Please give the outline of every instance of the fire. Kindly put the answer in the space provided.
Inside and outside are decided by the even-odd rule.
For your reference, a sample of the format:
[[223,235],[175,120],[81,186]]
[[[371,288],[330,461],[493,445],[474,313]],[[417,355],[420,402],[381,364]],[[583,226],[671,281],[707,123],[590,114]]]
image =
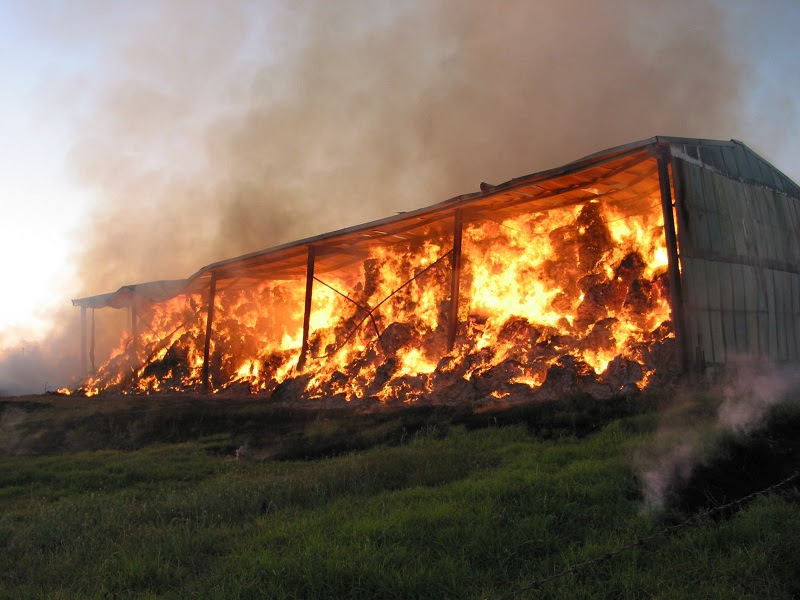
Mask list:
[[[457,336],[451,351],[447,343],[453,241],[445,236],[419,243],[401,239],[394,245],[373,245],[361,261],[315,276],[306,365],[297,368],[302,345],[305,280],[268,280],[252,286],[232,287],[216,295],[208,369],[213,392],[234,389],[285,398],[398,401],[412,402],[420,398],[462,394],[505,400],[523,391],[530,395],[565,382],[582,382],[598,394],[611,395],[626,386],[644,387],[651,379],[656,365],[672,357],[667,258],[659,198],[656,191],[634,215],[596,201],[501,219],[464,222]],[[202,380],[207,300],[196,293],[140,308],[137,338],[126,335],[107,363],[83,387],[87,394],[108,389],[152,393],[200,388]]]

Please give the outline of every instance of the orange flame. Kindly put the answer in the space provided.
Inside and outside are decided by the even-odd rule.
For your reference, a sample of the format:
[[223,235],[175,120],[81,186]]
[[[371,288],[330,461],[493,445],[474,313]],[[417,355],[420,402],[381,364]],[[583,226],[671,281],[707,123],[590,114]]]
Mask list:
[[[655,195],[646,210],[631,216],[597,201],[494,221],[471,222],[464,226],[458,335],[455,348],[448,353],[446,343],[449,310],[450,240],[430,240],[420,245],[374,246],[362,264],[322,275],[314,282],[307,364],[302,373],[296,369],[301,348],[305,281],[266,281],[249,288],[217,294],[208,368],[213,391],[237,388],[282,397],[287,393],[308,399],[331,398],[411,401],[466,380],[487,397],[505,399],[515,386],[535,390],[556,379],[554,368],[567,369],[575,378],[593,378],[613,393],[622,385],[646,386],[655,368],[654,351],[670,341],[667,258],[659,199]],[[106,389],[158,392],[190,389],[201,386],[206,307],[198,294],[151,305],[140,313],[140,334],[137,341],[126,335],[107,363],[84,386],[87,395]]]

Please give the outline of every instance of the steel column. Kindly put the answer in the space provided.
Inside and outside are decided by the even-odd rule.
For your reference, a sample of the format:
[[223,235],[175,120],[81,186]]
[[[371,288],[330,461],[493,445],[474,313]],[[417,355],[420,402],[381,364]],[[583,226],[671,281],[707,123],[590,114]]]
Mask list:
[[131,305],[130,310],[131,327],[132,345],[135,350],[138,343],[138,337],[137,322],[138,320],[135,305]]
[[676,338],[678,370],[682,374],[688,372],[688,353],[686,349],[685,319],[679,259],[673,207],[672,187],[670,181],[670,153],[668,147],[662,147],[657,149],[657,161],[664,226],[666,247],[668,256],[668,267],[670,287],[672,322],[673,330]]
[[133,356],[133,363],[134,365],[132,369],[131,377],[134,382],[138,381],[138,355],[138,319],[135,304],[130,305],[131,330],[132,340],[131,349]]
[[451,276],[450,297],[451,302],[448,327],[448,334],[447,345],[448,351],[452,351],[454,346],[458,328],[458,316],[460,283],[462,256],[462,240],[463,218],[462,209],[457,209],[454,214],[453,248],[451,260],[452,268]]
[[210,388],[209,364],[210,354],[210,346],[214,313],[214,309],[216,290],[217,275],[215,271],[212,271],[211,276],[208,297],[206,331],[205,336],[203,360],[202,375],[202,384],[205,391],[208,392]]
[[87,362],[87,322],[86,309],[85,305],[80,307],[81,331],[80,354],[80,370],[81,368],[80,377],[86,377],[88,373]]
[[314,269],[315,263],[315,246],[308,246],[308,252],[305,299],[302,340],[301,354],[297,366],[298,370],[302,370],[306,364],[308,349],[308,341],[310,325],[310,317],[313,294]]
[[90,343],[89,350],[89,357],[91,368],[91,374],[95,374],[96,370],[95,363],[95,309],[92,307],[91,316]]

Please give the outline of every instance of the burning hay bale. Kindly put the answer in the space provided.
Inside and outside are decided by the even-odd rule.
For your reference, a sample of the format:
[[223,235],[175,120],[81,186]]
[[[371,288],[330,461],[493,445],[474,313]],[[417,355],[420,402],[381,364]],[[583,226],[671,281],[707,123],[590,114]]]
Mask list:
[[[208,376],[212,390],[260,394],[278,404],[313,402],[326,405],[348,402],[380,404],[407,402],[484,405],[497,402],[542,401],[582,392],[602,399],[639,390],[652,381],[667,381],[676,356],[670,323],[665,255],[659,208],[622,218],[601,203],[590,203],[493,222],[476,222],[465,225],[455,339],[447,342],[453,307],[451,292],[453,263],[448,239],[398,243],[390,247],[375,247],[363,262],[316,279],[306,341],[301,340],[305,288],[302,281],[268,281],[253,287],[223,293],[215,299],[216,317],[209,342]],[[137,389],[150,393],[163,389],[200,388],[205,334],[199,299],[178,297],[162,305],[153,304],[146,318],[154,336],[135,351],[130,342],[87,383],[87,389]],[[305,360],[297,363],[302,346]]]

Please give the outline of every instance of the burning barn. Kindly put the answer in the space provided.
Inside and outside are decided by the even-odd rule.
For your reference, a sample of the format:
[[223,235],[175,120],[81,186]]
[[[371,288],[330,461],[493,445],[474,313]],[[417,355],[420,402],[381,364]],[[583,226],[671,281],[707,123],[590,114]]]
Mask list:
[[[296,400],[359,401],[510,402],[583,391],[601,397],[668,382],[688,371],[723,365],[742,354],[790,362],[800,359],[800,187],[740,142],[657,137],[597,153],[562,167],[522,177],[414,211],[211,264],[186,279],[128,285],[113,293],[73,300],[81,308],[83,392],[237,391],[263,394],[277,401]],[[94,310],[108,307],[129,309],[130,326],[109,359],[97,369],[94,363]]]

